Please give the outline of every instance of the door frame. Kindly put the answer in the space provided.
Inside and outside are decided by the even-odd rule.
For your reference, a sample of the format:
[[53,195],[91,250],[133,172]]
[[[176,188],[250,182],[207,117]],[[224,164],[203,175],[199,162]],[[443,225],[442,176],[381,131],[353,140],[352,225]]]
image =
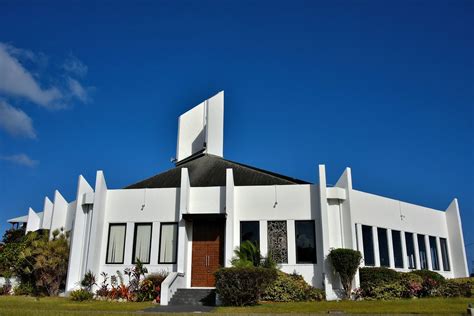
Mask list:
[[190,220],[192,229],[191,247],[189,254],[191,259],[187,262],[190,262],[189,277],[189,286],[193,288],[213,288],[216,286],[193,286],[193,266],[194,250],[193,252],[195,235],[194,224],[196,222],[213,222],[219,225],[218,233],[220,240],[219,255],[219,259],[221,266],[225,266],[225,254],[226,226],[226,214],[195,214],[198,215],[188,218]]

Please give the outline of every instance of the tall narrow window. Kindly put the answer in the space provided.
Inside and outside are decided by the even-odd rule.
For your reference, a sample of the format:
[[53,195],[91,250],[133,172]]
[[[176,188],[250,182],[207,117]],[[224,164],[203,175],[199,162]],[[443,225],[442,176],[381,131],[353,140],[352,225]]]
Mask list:
[[267,229],[268,237],[268,247],[269,253],[272,257],[275,262],[280,263],[288,263],[288,256],[287,233],[287,225],[286,221],[268,221]]
[[423,235],[418,234],[417,236],[418,246],[420,261],[420,268],[423,269],[428,269],[427,259],[426,246],[425,240],[425,236]]
[[296,263],[316,263],[316,254],[315,231],[315,222],[311,220],[307,221],[295,221],[296,247]]
[[392,241],[393,245],[394,263],[396,268],[402,268],[404,267],[402,249],[401,232],[396,230],[392,230]]
[[443,262],[443,267],[444,271],[450,271],[450,264],[448,248],[447,242],[446,238],[440,238],[441,253]]
[[362,236],[363,240],[364,256],[364,261],[365,265],[370,266],[375,265],[374,249],[373,242],[373,236],[372,227],[370,226],[362,225]]
[[177,254],[178,232],[178,223],[162,223],[160,233],[160,244],[159,259],[159,263],[162,264],[167,263],[172,264],[176,263],[177,259]]
[[405,232],[405,236],[406,248],[408,260],[408,268],[411,269],[416,269],[417,267],[414,244],[414,238],[413,233],[411,233]]
[[437,246],[436,237],[430,236],[429,235],[430,252],[432,265],[432,269],[435,270],[440,270],[439,263],[438,249]]
[[152,223],[136,223],[135,226],[134,238],[132,262],[135,264],[138,260],[142,263],[148,264],[150,261],[151,236],[152,230]]
[[125,243],[126,229],[126,224],[125,223],[121,224],[110,224],[109,227],[106,263],[109,264],[123,264],[124,260]]
[[259,232],[259,222],[257,221],[242,221],[240,224],[240,241],[241,243],[248,240],[255,244],[258,247],[260,243]]
[[359,246],[359,240],[358,231],[358,227],[357,225],[359,224],[355,224],[355,231],[356,243],[356,247],[357,251],[360,251]]
[[379,245],[379,250],[380,266],[387,267],[391,266],[390,265],[389,256],[388,241],[387,234],[387,230],[383,228],[377,228],[377,232]]

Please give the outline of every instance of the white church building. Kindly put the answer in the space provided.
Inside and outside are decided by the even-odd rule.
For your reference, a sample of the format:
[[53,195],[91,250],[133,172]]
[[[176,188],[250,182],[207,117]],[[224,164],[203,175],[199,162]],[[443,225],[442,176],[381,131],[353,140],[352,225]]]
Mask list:
[[334,186],[327,185],[324,164],[315,171],[315,182],[311,183],[228,160],[223,158],[224,93],[221,92],[179,116],[177,150],[174,168],[123,188],[108,188],[103,171],[97,171],[95,183],[91,184],[79,175],[76,200],[69,202],[56,190],[53,201],[46,197],[43,211],[37,212],[30,208],[27,215],[9,220],[10,223],[26,223],[26,231],[63,228],[72,233],[66,291],[77,288],[85,273],[90,270],[98,276],[102,271],[113,275],[116,271],[132,266],[137,259],[146,264],[149,272],[166,270],[170,273],[162,285],[161,304],[166,305],[178,288],[214,288],[214,272],[221,266],[229,266],[234,250],[244,240],[253,241],[259,246],[262,254],[271,253],[282,271],[301,274],[309,284],[326,290],[327,299],[337,299],[341,286],[326,258],[331,248],[349,248],[359,250],[363,255],[365,266],[383,266],[398,270],[427,269],[435,271],[449,278],[468,276],[467,264],[458,202],[455,198],[445,210],[438,210],[360,191],[353,187],[351,168],[346,168]]

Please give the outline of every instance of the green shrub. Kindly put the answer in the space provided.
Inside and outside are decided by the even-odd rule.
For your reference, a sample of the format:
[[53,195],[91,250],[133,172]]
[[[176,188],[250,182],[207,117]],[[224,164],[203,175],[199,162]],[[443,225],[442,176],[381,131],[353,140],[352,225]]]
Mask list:
[[454,279],[452,280],[447,280],[443,283],[437,288],[437,293],[439,296],[448,297],[471,297],[472,295],[472,291],[473,285],[474,283],[470,282],[459,282]]
[[360,252],[355,250],[349,249],[340,248],[338,249],[332,249],[328,255],[328,259],[330,260],[333,267],[339,276],[343,287],[345,292],[346,298],[350,298],[352,290],[352,283],[353,279],[362,260],[362,256]]
[[461,284],[465,286],[465,288],[469,289],[469,295],[465,295],[469,297],[470,297],[474,296],[474,277],[467,277],[465,278],[460,278],[450,279],[449,281],[459,284]]
[[16,285],[13,289],[14,295],[20,296],[25,295],[35,295],[35,288],[31,283],[25,282],[20,282],[20,283]]
[[359,269],[360,285],[362,289],[370,285],[381,285],[381,284],[397,282],[400,280],[400,274],[396,271],[388,268],[382,267],[364,267]]
[[229,268],[221,268],[215,273],[216,281],[216,291],[219,295],[219,297],[224,305],[238,306],[255,305],[260,299],[261,295],[275,280],[277,276],[277,273],[275,269],[262,268],[258,267],[233,267]]
[[92,293],[92,290],[93,286],[97,284],[96,281],[96,277],[93,272],[89,270],[90,271],[86,272],[82,280],[81,281],[81,285],[83,288],[84,289],[91,293]]
[[402,294],[402,297],[407,298],[419,297],[420,296],[423,289],[423,281],[422,277],[416,274],[410,273],[400,273],[400,281],[402,285],[404,290]]
[[94,297],[93,296],[91,293],[84,289],[80,289],[70,292],[70,299],[74,301],[81,301],[90,300]]
[[445,278],[440,274],[436,272],[428,270],[422,269],[424,270],[416,270],[409,272],[418,275],[425,281],[425,280],[430,279],[435,281],[439,283],[443,283],[445,280]]
[[323,290],[313,288],[313,287],[306,283],[302,276],[295,274],[287,274],[281,271],[277,271],[277,278],[265,291],[262,295],[262,300],[281,302],[313,301],[318,301],[324,298]]

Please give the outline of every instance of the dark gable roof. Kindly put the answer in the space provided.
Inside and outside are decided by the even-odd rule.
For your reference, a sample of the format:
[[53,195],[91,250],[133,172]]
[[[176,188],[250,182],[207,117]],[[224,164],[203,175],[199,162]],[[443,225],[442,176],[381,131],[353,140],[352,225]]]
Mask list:
[[200,154],[180,162],[174,168],[141,181],[126,187],[125,189],[150,188],[175,188],[180,187],[181,177],[181,168],[188,168],[191,185],[193,187],[225,186],[226,182],[226,169],[233,168],[234,184],[238,186],[263,185],[279,185],[302,184],[309,184],[308,182],[292,178],[264,170],[227,160],[217,156],[206,154]]

